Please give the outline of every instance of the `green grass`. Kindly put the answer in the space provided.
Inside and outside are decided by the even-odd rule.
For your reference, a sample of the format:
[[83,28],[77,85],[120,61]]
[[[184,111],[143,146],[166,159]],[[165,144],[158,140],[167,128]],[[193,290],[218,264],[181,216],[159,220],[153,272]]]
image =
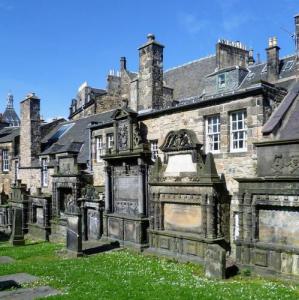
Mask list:
[[57,251],[63,248],[63,245],[44,243],[31,244],[21,247],[12,247],[7,243],[0,243],[0,256],[7,255],[17,259],[14,264],[0,265],[0,275],[22,272],[26,272],[35,275],[40,276],[40,280],[29,286],[48,285],[61,290],[64,294],[60,296],[51,297],[51,299],[143,299],[239,299],[272,299],[299,299],[299,289],[298,285],[285,282],[271,281],[257,277],[238,276],[232,279],[224,281],[216,281],[205,279],[202,275],[202,268],[194,264],[185,264],[150,256],[143,255],[123,250],[111,252],[75,259],[67,259],[57,255]]

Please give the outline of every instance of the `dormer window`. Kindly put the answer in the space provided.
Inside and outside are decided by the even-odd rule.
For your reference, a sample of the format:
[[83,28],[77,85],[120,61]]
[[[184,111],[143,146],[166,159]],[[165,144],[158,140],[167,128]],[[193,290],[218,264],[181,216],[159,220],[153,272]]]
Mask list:
[[226,78],[225,73],[223,74],[219,74],[218,77],[218,88],[220,89],[225,88],[226,84]]

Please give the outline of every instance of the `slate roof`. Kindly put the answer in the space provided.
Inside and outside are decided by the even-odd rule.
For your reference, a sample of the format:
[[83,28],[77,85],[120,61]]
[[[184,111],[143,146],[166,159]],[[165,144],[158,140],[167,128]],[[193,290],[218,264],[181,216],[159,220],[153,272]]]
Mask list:
[[202,94],[204,89],[204,82],[205,76],[214,72],[216,67],[216,57],[217,56],[213,55],[190,62],[178,67],[173,68],[165,71],[163,77],[166,86],[174,89],[174,100],[178,100],[187,98],[197,96]]
[[[89,159],[89,131],[88,126],[92,123],[96,122],[101,123],[109,122],[112,120],[111,118],[115,110],[103,113],[94,115],[76,120],[72,121],[64,122],[60,124],[42,139],[42,146],[44,149],[41,155],[55,154],[64,152],[73,153],[78,153],[78,163],[86,163]],[[53,142],[51,141],[52,137],[56,134],[61,127],[66,125],[71,125],[57,140]]]
[[275,139],[285,140],[292,139],[299,139],[299,82],[294,82],[290,88],[288,93],[278,107],[271,116],[264,126],[262,132],[265,134],[275,133]]
[[4,143],[11,142],[20,134],[20,130],[19,127],[4,127],[4,128],[0,130],[0,143]]

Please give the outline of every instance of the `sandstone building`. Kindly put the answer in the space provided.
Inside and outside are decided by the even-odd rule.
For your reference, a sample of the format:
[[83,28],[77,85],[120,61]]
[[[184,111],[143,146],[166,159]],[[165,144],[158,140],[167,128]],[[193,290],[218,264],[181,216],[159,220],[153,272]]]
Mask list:
[[11,227],[10,186],[22,186],[27,199],[24,207],[23,226],[24,232],[50,240],[65,238],[66,209],[70,203],[76,203],[82,211],[83,221],[82,233],[85,240],[119,241],[123,245],[204,262],[210,245],[219,245],[235,259],[238,265],[254,268],[259,271],[298,275],[299,248],[296,225],[299,219],[299,188],[298,184],[299,168],[298,89],[299,18],[297,14],[295,20],[296,54],[281,58],[279,54],[280,49],[276,37],[271,37],[266,49],[267,61],[256,63],[253,52],[240,43],[223,40],[216,42],[216,54],[163,71],[163,46],[151,33],[139,50],[139,72],[128,71],[126,57],[121,57],[119,71],[108,75],[106,89],[93,88],[84,82],[69,107],[69,120],[55,120],[50,123],[42,123],[40,116],[40,99],[34,94],[29,94],[21,103],[21,125],[17,120],[9,126],[5,118],[0,126],[1,176],[0,226]]

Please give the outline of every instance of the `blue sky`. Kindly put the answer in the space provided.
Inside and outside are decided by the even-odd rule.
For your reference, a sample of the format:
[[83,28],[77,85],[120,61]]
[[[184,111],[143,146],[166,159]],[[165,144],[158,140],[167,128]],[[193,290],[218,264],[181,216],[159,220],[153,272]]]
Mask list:
[[294,15],[299,12],[299,0],[213,0],[207,1],[197,0],[116,0],[112,1],[82,0],[0,0],[0,35],[1,39],[0,74],[0,112],[5,109],[7,92],[11,91],[15,97],[15,107],[19,112],[19,103],[28,92],[34,91],[41,98],[42,114],[45,119],[56,116],[67,116],[70,102],[82,82],[87,81],[91,86],[101,88],[106,87],[106,76],[110,69],[118,69],[120,56],[127,56],[127,67],[133,71],[138,70],[138,47],[145,42],[147,33],[151,32],[155,34],[157,40],[165,45],[164,54],[164,68],[167,69],[210,54],[214,54],[216,41],[220,38],[240,41],[249,47],[254,47],[255,53],[259,53],[264,61],[268,37],[277,35],[282,56],[294,53],[294,45],[287,31],[294,32]]

